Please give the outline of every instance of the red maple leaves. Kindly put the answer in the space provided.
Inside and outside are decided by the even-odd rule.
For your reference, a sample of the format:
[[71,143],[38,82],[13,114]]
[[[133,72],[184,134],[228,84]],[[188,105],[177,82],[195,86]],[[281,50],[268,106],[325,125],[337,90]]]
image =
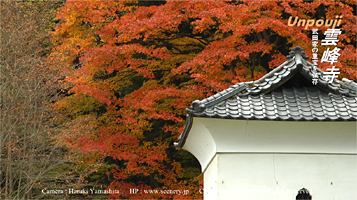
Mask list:
[[[201,1],[134,2],[128,1],[68,1],[57,14],[60,23],[53,34],[56,48],[52,55],[59,60],[67,76],[67,82],[72,87],[71,92],[79,96],[83,95],[92,98],[89,103],[76,103],[76,99],[71,96],[63,99],[57,106],[67,109],[67,125],[74,128],[66,134],[67,145],[88,155],[93,154],[91,161],[117,165],[106,171],[114,177],[110,182],[109,188],[163,188],[192,187],[191,197],[199,197],[199,171],[194,177],[185,172],[185,168],[197,168],[197,161],[191,167],[183,164],[186,158],[179,157],[171,143],[179,136],[184,124],[184,108],[189,107],[193,100],[200,99],[227,88],[234,83],[256,79],[283,63],[290,48],[297,46],[302,46],[310,57],[311,42],[310,31],[304,31],[302,27],[288,27],[287,20],[290,15],[313,18],[320,18],[323,13],[326,17],[343,14],[344,18],[342,26],[340,66],[341,72],[345,78],[353,78],[355,74],[355,53],[356,17],[351,6],[345,3],[328,1],[308,2],[286,1],[282,2],[268,1],[259,2]],[[150,198],[154,195],[140,195],[127,193],[119,197]],[[171,198],[174,195],[162,194],[154,197]]]

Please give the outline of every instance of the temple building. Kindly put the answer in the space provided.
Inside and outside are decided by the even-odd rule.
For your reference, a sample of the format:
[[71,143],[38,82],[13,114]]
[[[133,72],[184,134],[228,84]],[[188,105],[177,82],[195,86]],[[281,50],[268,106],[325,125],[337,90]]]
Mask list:
[[[187,112],[185,128],[178,141],[175,145],[192,153],[199,160],[204,177],[204,186],[203,191],[204,199],[271,200],[289,200],[302,199],[325,200],[357,200],[357,150],[356,146],[357,94],[357,84],[351,80],[345,79],[340,80],[334,79],[332,83],[327,82],[323,76],[323,71],[315,67],[311,64],[302,48],[296,46],[287,57],[287,61],[258,80],[250,82],[239,83],[206,99],[194,101]],[[313,69],[319,72],[318,80],[316,85],[312,84],[313,76]]]

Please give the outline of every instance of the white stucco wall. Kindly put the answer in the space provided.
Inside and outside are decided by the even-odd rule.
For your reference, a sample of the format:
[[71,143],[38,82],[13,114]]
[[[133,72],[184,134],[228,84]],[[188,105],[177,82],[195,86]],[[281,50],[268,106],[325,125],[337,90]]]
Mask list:
[[201,168],[203,171],[202,167],[206,167],[209,163],[215,154],[216,152],[216,148],[215,141],[214,141],[210,132],[206,127],[203,120],[193,120],[193,125],[189,134],[183,147],[183,149],[187,150],[193,154],[201,164]]
[[218,183],[219,178],[218,175],[218,164],[217,160],[218,156],[215,156],[214,158],[207,169],[204,174],[204,190],[200,192],[202,192],[205,200],[215,200],[219,198],[218,187],[219,184]]
[[204,174],[204,199],[227,199],[250,200],[294,200],[299,190],[305,188],[309,190],[313,200],[357,200],[356,155],[350,155],[308,154],[247,154],[243,153],[237,154],[224,154],[217,154],[207,169]]
[[318,122],[284,121],[235,120],[203,118],[194,118],[193,125],[183,148],[191,152],[200,162],[204,176],[204,199],[225,199],[256,200],[263,199],[282,200],[295,199],[298,190],[305,188],[309,190],[314,200],[357,200],[357,172],[356,159],[357,149],[356,134],[357,122]]
[[226,153],[242,152],[249,153],[259,152],[270,153],[332,153],[357,154],[356,141],[356,127],[357,123],[352,121],[348,122],[315,122],[293,121],[274,121],[218,119],[206,118],[194,118],[193,125],[183,148],[191,152],[199,161],[203,172],[217,151],[219,153],[227,152]]

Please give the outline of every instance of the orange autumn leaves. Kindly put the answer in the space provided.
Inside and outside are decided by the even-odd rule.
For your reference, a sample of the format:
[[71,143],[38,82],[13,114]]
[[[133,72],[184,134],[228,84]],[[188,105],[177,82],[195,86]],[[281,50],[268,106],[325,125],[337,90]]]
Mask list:
[[[61,124],[68,128],[63,132],[64,144],[75,151],[82,152],[83,158],[77,162],[101,162],[107,178],[90,181],[106,185],[113,189],[144,188],[191,189],[189,196],[179,196],[171,194],[131,194],[127,192],[114,197],[141,198],[202,198],[199,189],[202,185],[202,178],[197,160],[175,149],[172,144],[180,134],[184,126],[185,108],[190,106],[193,100],[204,98],[226,88],[235,83],[257,79],[283,62],[290,49],[295,46],[302,46],[311,58],[311,33],[300,27],[288,27],[287,22],[289,16],[297,16],[307,18],[318,18],[343,14],[345,20],[341,28],[346,36],[340,38],[341,49],[340,65],[342,77],[353,78],[355,74],[356,20],[351,3],[323,1],[306,2],[292,1],[262,1],[231,2],[227,1],[136,1],[67,1],[57,14],[59,22],[52,35],[55,47],[52,54],[53,59],[58,60],[59,66],[67,77],[64,86],[71,94],[56,104],[61,113]],[[325,29],[320,29],[321,35]]]

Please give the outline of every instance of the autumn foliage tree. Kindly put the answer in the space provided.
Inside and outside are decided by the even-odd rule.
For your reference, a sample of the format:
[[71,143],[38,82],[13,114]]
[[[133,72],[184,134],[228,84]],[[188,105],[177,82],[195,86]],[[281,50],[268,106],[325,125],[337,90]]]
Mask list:
[[[355,79],[356,61],[356,17],[353,12],[355,2],[316,1],[310,2],[296,1],[143,1],[67,1],[57,15],[59,23],[52,35],[56,47],[52,55],[58,62],[66,81],[62,89],[68,92],[68,96],[57,103],[57,109],[62,112],[57,123],[66,127],[59,138],[66,147],[83,155],[75,163],[83,169],[91,169],[82,175],[90,187],[97,187],[102,184],[111,189],[119,189],[121,194],[112,194],[112,197],[149,198],[203,198],[199,192],[202,182],[198,162],[186,152],[173,147],[173,142],[179,137],[184,125],[185,109],[196,99],[201,99],[220,91],[235,83],[257,79],[285,61],[291,47],[300,46],[305,49],[307,55],[311,57],[311,26],[307,31],[302,27],[289,27],[287,22],[290,16],[302,18],[332,18],[336,15],[343,15],[339,45],[342,55],[339,59],[340,77]],[[191,193],[187,196],[171,194],[130,194],[129,188],[148,189],[189,189]],[[320,38],[328,27],[319,27]],[[325,70],[327,66],[323,63],[320,67]],[[325,47],[321,47],[320,58]]]
[[49,110],[53,101],[55,101],[57,92],[56,76],[47,63],[46,56],[49,52],[50,41],[48,31],[51,30],[55,9],[60,6],[60,2],[28,1],[6,1],[0,1],[0,110],[0,199],[35,199],[45,196],[40,192],[44,188],[56,185],[57,175],[54,171],[59,165],[63,164],[61,157],[61,150],[52,137],[55,133],[51,131],[53,113]]

